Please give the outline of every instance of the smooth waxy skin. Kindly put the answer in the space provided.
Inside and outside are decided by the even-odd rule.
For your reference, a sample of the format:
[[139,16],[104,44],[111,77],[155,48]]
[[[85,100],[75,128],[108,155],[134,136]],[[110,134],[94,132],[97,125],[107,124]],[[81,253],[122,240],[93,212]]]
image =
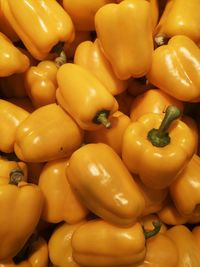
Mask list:
[[116,152],[108,145],[102,143],[92,144],[92,143],[83,146],[75,151],[72,155],[66,168],[66,174],[71,185],[76,191],[80,198],[89,210],[105,220],[117,225],[127,226],[133,224],[142,213],[145,206],[145,201],[143,196],[133,178]]

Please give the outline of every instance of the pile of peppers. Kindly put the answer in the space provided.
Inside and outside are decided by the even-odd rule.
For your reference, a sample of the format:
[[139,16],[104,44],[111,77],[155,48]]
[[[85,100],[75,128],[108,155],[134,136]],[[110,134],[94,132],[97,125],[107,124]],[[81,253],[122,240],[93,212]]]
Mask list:
[[0,267],[200,267],[200,89],[200,0],[41,0],[0,0],[0,207]]

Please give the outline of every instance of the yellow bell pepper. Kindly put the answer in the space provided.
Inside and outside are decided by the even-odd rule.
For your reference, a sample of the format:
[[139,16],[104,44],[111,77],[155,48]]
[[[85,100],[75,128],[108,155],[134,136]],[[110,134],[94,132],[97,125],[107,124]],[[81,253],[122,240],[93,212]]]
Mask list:
[[145,92],[144,93],[139,95],[133,99],[130,109],[130,115],[131,121],[137,121],[140,117],[146,113],[154,113],[161,114],[165,111],[167,106],[172,105],[177,106],[181,111],[183,114],[184,106],[183,102],[178,100],[159,89],[150,89]]
[[53,61],[47,60],[43,60],[36,66],[34,66],[30,67],[26,73],[25,78],[25,86],[27,93],[33,104],[35,108],[38,108],[42,106],[56,102],[56,95],[57,83],[56,76],[58,68],[57,67],[55,62]]
[[193,233],[194,238],[196,241],[198,245],[199,248],[200,246],[200,226],[199,225],[195,225],[197,226],[194,226],[192,230],[192,235]]
[[0,210],[1,214],[0,219],[0,236],[1,240],[0,247],[0,261],[8,260],[14,257],[22,248],[25,244],[28,239],[34,231],[39,221],[42,210],[43,201],[43,197],[42,193],[40,189],[37,185],[30,184],[23,181],[23,174],[15,171],[11,172],[9,184],[5,178],[1,178],[0,193]]
[[3,0],[1,4],[2,11],[4,15],[27,49],[36,59],[41,60],[45,59],[54,46],[61,42],[71,42],[74,37],[74,27],[72,21],[70,17],[57,1],[47,0],[21,0],[17,1],[9,0]]
[[81,43],[77,48],[75,52],[74,59],[74,63],[82,66],[87,69],[94,74],[113,96],[121,93],[126,90],[127,85],[127,81],[119,80],[121,79],[117,78],[114,72],[110,63],[105,56],[100,46],[99,41],[97,38],[94,42],[90,41],[86,41]]
[[186,102],[199,102],[200,98],[200,76],[199,72],[200,66],[200,49],[191,39],[186,36],[182,35],[176,35],[169,40],[168,44],[160,46],[154,50],[152,58],[152,64],[149,72],[147,75],[148,81],[153,84],[157,87],[173,97]]
[[76,30],[81,31],[94,31],[95,29],[94,21],[94,17],[99,8],[109,3],[112,3],[116,1],[114,0],[98,0],[94,1],[86,0],[62,0],[62,4],[64,8],[70,16],[74,24]]
[[66,174],[69,182],[87,208],[100,217],[114,224],[126,226],[133,224],[142,213],[145,207],[145,201],[143,196],[133,178],[127,169],[119,156],[111,147],[106,144],[100,143],[95,144],[91,143],[83,146],[75,151],[70,158],[66,168]]
[[170,38],[176,35],[185,35],[192,39],[195,43],[196,42],[200,41],[200,23],[199,25],[200,14],[199,9],[200,11],[200,4],[199,0],[192,0],[188,1],[180,0],[168,0],[163,13],[157,26],[155,31],[157,36],[158,35],[163,35],[168,38]]
[[13,44],[4,34],[0,32],[0,40],[1,44],[0,51],[0,77],[4,77],[9,76],[15,73],[20,73],[25,72],[28,68],[30,64],[29,58],[24,54],[16,47]]
[[187,266],[198,267],[200,266],[200,249],[191,231],[184,225],[178,225],[171,227],[166,233],[166,234],[175,244],[177,248],[178,252],[178,262],[176,266],[179,267],[183,267]]
[[116,75],[120,79],[125,80],[131,77],[140,77],[145,75],[149,71],[151,63],[153,49],[152,26],[150,3],[148,1],[132,0],[125,0],[118,4],[113,3],[105,5],[98,10],[95,16],[95,25],[98,38],[105,54],[108,59],[109,60]]
[[63,223],[57,226],[54,230],[49,239],[48,243],[49,257],[54,266],[61,267],[81,267],[74,260],[72,256],[72,252],[71,239],[73,234],[76,229],[82,225],[85,221],[81,221],[81,222],[74,224],[71,225],[66,223]]
[[65,157],[70,156],[72,152],[79,148],[83,140],[83,132],[80,128],[74,121],[60,106],[55,103],[43,106],[37,109],[28,116],[18,127],[16,131],[14,147],[15,152],[18,158],[23,161],[30,162],[45,162],[51,160]]
[[200,217],[200,211],[199,207],[200,201],[200,179],[199,175],[200,169],[200,157],[196,154],[194,154],[194,155],[190,161],[180,174],[176,177],[175,181],[170,185],[170,194],[173,201],[178,211],[183,215],[188,216],[193,214],[194,215],[199,215]]
[[107,128],[111,127],[108,117],[114,113],[118,108],[118,103],[114,97],[94,75],[83,67],[79,65],[71,63],[67,63],[58,68],[57,76],[58,88],[56,92],[56,98],[60,106],[62,106],[74,119],[81,128],[85,130],[95,130],[103,126],[103,125]]
[[190,160],[195,152],[196,148],[196,138],[191,128],[182,121],[178,119],[181,113],[179,109],[173,106],[168,106],[165,112],[165,115],[162,114],[148,113],[142,116],[136,121],[131,123],[127,128],[124,133],[122,144],[122,158],[129,170],[133,173],[138,174],[144,184],[152,188],[159,189],[166,188],[175,180],[176,176],[180,173]]
[[25,110],[21,108],[16,105],[11,103],[8,101],[1,99],[0,100],[0,116],[1,120],[0,129],[0,151],[2,151],[8,153],[13,152],[14,150],[15,135],[18,127],[30,114]]
[[112,126],[110,129],[104,128],[99,129],[95,131],[85,131],[85,133],[84,137],[85,143],[103,143],[107,144],[111,147],[121,156],[122,139],[125,130],[131,122],[129,117],[121,112],[117,111],[110,116],[110,121]]
[[96,219],[87,222],[83,224],[75,230],[73,234],[71,243],[72,247],[72,256],[76,262],[82,266],[99,266],[103,267],[116,266],[129,266],[144,259],[146,251],[145,239],[154,235],[159,232],[161,225],[158,221],[155,225],[153,230],[146,233],[141,224],[137,222],[131,226],[125,228],[116,226],[100,219]]
[[88,211],[77,197],[75,192],[73,192],[65,174],[65,169],[69,160],[65,158],[46,163],[40,174],[38,185],[43,193],[44,197],[44,201],[42,213],[41,218],[46,221],[52,223],[57,223],[63,221],[72,224],[76,223],[80,221],[85,218],[88,213]]

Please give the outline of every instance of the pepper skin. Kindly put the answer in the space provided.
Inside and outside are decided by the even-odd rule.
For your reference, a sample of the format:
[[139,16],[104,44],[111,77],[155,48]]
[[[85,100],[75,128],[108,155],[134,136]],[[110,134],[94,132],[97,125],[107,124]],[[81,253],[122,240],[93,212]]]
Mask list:
[[52,223],[56,223],[64,221],[70,224],[73,224],[78,222],[85,218],[88,213],[88,211],[83,205],[72,190],[65,174],[65,170],[68,160],[65,158],[46,163],[42,170],[39,178],[38,185],[43,193],[44,197],[44,203],[41,218],[46,221]]
[[29,113],[25,110],[21,108],[16,105],[11,103],[8,101],[1,99],[0,100],[0,117],[1,121],[0,128],[0,151],[2,151],[6,153],[9,153],[14,151],[14,147],[15,137],[16,131],[18,127],[29,115]]
[[120,111],[116,111],[115,113],[110,116],[110,121],[112,126],[110,129],[102,128],[95,131],[85,131],[85,139],[84,139],[86,143],[103,143],[107,144],[114,149],[117,153],[117,154],[121,156],[122,139],[125,130],[131,122],[129,117],[121,112]]
[[43,196],[41,191],[37,185],[30,184],[22,181],[23,177],[21,178],[16,172],[12,172],[9,184],[4,178],[5,184],[1,183],[0,188],[0,210],[1,214],[0,219],[0,235],[1,239],[0,248],[0,261],[7,260],[13,258],[22,248],[35,229],[39,221],[42,209],[43,201]]
[[178,262],[176,266],[179,267],[183,267],[187,266],[198,267],[200,266],[200,250],[194,237],[191,231],[184,225],[176,225],[169,229],[166,233],[166,234],[175,244],[177,248],[178,252]]
[[96,266],[100,267],[119,266],[129,266],[144,259],[146,251],[145,242],[145,233],[141,224],[137,222],[129,227],[119,227],[102,220],[96,219],[87,222],[83,224],[74,231],[71,242],[72,246],[72,256],[76,262],[82,266]]
[[116,225],[127,226],[133,224],[142,213],[145,207],[145,200],[137,185],[128,171],[118,154],[108,145],[102,143],[92,144],[92,143],[83,146],[75,151],[70,158],[66,170],[66,174],[71,185],[77,193],[83,203],[87,208],[100,217]]
[[0,41],[1,45],[0,50],[0,77],[6,77],[11,75],[15,73],[21,73],[27,70],[30,64],[29,58],[18,49],[12,43],[4,34],[0,32]]
[[21,0],[17,1],[9,0],[5,0],[1,2],[2,6],[2,12],[27,49],[37,60],[42,60],[46,58],[51,50],[57,43],[62,42],[71,42],[74,37],[74,27],[72,21],[70,17],[57,1],[47,0]]
[[98,10],[95,16],[95,25],[98,38],[106,56],[110,62],[117,77],[122,80],[125,80],[131,77],[139,77],[143,76],[148,72],[150,68],[153,49],[152,26],[150,3],[148,1],[130,0],[125,0],[118,4],[109,4],[105,5]]
[[179,100],[187,102],[200,102],[200,76],[199,72],[200,66],[200,49],[191,39],[186,36],[182,35],[177,35],[170,39],[167,45],[163,45],[155,49],[153,53],[152,60],[152,64],[149,72],[147,75],[148,81],[153,84],[157,87],[173,97]]
[[114,72],[110,63],[105,56],[103,52],[98,39],[97,38],[94,42],[90,41],[86,41],[81,43],[77,48],[75,52],[74,61],[74,63],[82,66],[92,72],[96,77],[107,89],[112,95],[116,95],[121,93],[126,90],[127,85],[127,81],[119,80],[121,79],[117,78]]
[[176,35],[185,35],[192,39],[196,43],[200,41],[200,27],[199,23],[200,15],[199,10],[200,12],[200,4],[199,0],[192,0],[188,1],[180,0],[168,0],[167,5],[166,3],[165,9],[156,28],[156,35],[163,35],[167,37],[168,38],[170,38]]
[[54,62],[49,60],[43,60],[36,66],[34,66],[30,67],[26,73],[25,78],[25,85],[27,93],[33,104],[35,108],[38,108],[42,106],[56,102],[56,95],[57,83],[56,76],[58,68]]
[[118,108],[118,104],[116,100],[97,78],[90,72],[83,67],[79,65],[71,63],[67,63],[58,68],[57,76],[58,88],[56,92],[56,98],[58,102],[74,119],[80,127],[84,130],[95,130],[101,128],[103,123],[106,128],[111,126],[108,117],[114,113]]
[[170,186],[170,194],[173,201],[178,211],[183,215],[189,216],[190,215],[200,215],[200,211],[199,207],[200,201],[200,179],[199,175],[200,169],[200,157],[196,154],[194,154],[194,155],[190,161],[180,174],[176,177],[176,179]]
[[140,117],[146,113],[154,113],[161,114],[165,111],[166,107],[170,105],[174,105],[178,107],[181,111],[183,113],[184,106],[183,102],[180,101],[162,91],[163,90],[157,89],[150,89],[145,92],[144,93],[139,95],[133,99],[132,104],[130,110],[130,115],[131,121],[137,121]]
[[[131,123],[127,128],[124,133],[122,144],[122,158],[129,170],[133,173],[138,174],[142,181],[145,185],[155,189],[162,189],[168,187],[174,180],[179,173],[180,173],[190,160],[195,152],[196,148],[196,139],[192,129],[178,118],[181,113],[176,107],[170,106],[165,110],[165,115],[161,114],[148,113],[142,116],[136,121]],[[171,119],[171,125],[169,122]]]
[[98,0],[94,1],[86,0],[62,0],[62,3],[63,7],[70,16],[74,24],[76,30],[81,31],[94,31],[95,29],[94,21],[94,17],[99,8],[109,3],[112,3],[116,1],[112,0]]
[[15,137],[14,149],[17,157],[23,161],[30,162],[38,163],[65,157],[70,156],[73,151],[80,147],[83,140],[83,132],[70,116],[64,111],[61,107],[54,103],[54,104],[45,105],[37,109],[28,116],[27,119],[22,122],[17,129]]
[[71,238],[75,230],[81,226],[86,221],[82,221],[80,222],[72,225],[65,223],[58,225],[51,235],[48,242],[49,257],[51,262],[56,266],[59,267],[81,267],[74,260],[72,256]]

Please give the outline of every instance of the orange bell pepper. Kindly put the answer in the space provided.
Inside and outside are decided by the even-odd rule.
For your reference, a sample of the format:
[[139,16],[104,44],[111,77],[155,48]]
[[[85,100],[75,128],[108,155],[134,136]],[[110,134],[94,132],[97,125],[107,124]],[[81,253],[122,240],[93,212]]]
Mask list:
[[72,256],[72,251],[71,240],[75,230],[81,226],[86,221],[81,221],[81,222],[74,224],[71,225],[66,223],[59,224],[54,230],[49,239],[48,243],[49,257],[52,264],[58,267],[82,267],[77,263],[75,262]]
[[160,46],[154,50],[152,58],[152,64],[150,69],[147,75],[148,81],[154,85],[168,94],[182,101],[189,102],[199,102],[200,98],[200,76],[199,72],[200,66],[200,49],[191,39],[186,36],[182,35],[176,35],[169,40],[168,44]]
[[100,217],[114,224],[118,225],[127,226],[133,224],[142,213],[145,207],[145,201],[143,196],[133,178],[127,169],[119,156],[111,147],[106,144],[100,143],[95,144],[91,143],[83,146],[75,151],[70,158],[66,168],[66,174],[69,182],[87,208]]
[[120,79],[125,80],[131,77],[140,77],[145,75],[149,71],[151,63],[153,48],[152,30],[151,9],[149,1],[125,0],[117,4],[113,3],[105,5],[98,10],[95,16],[95,26],[98,38],[105,54],[108,59],[109,60],[116,75]]
[[112,95],[116,95],[121,93],[126,90],[127,85],[127,81],[119,80],[121,79],[117,78],[114,72],[110,63],[105,56],[100,46],[99,40],[97,38],[94,42],[91,41],[87,41],[83,42],[77,47],[74,58],[74,63],[75,63],[82,66],[92,72],[100,81],[107,89]]
[[30,162],[36,162],[34,163],[42,162],[70,156],[73,151],[80,147],[83,140],[83,132],[80,128],[74,121],[61,107],[54,103],[47,105],[43,106],[37,109],[28,116],[18,127],[16,131],[15,139],[14,144],[14,149],[17,157],[23,161]]
[[161,90],[157,89],[150,89],[145,92],[144,93],[139,95],[133,99],[132,104],[130,110],[130,115],[131,121],[137,121],[140,117],[146,113],[154,113],[161,114],[165,111],[167,106],[172,105],[177,106],[181,111],[183,114],[184,106],[183,102],[182,102],[167,94]]
[[64,221],[70,224],[73,224],[78,222],[85,218],[88,213],[88,211],[81,202],[71,188],[65,174],[65,169],[69,160],[65,158],[46,163],[40,174],[38,185],[43,193],[44,197],[44,201],[42,213],[41,218],[46,221],[52,223],[56,223]]
[[196,148],[196,139],[194,134],[189,126],[180,120],[178,120],[181,113],[179,109],[173,106],[168,106],[165,112],[165,115],[162,114],[148,113],[142,116],[136,121],[131,123],[126,129],[123,136],[122,147],[122,158],[129,170],[133,173],[138,174],[144,184],[152,188],[159,189],[166,188],[175,180],[176,176],[180,173],[190,160],[195,152]]
[[23,174],[15,171],[11,172],[9,184],[5,178],[1,178],[0,185],[0,210],[1,214],[0,219],[0,235],[1,239],[0,248],[0,261],[4,261],[9,260],[15,256],[22,248],[25,244],[28,239],[34,231],[39,221],[42,209],[43,201],[43,196],[41,191],[37,185],[30,184],[23,181]]
[[14,104],[13,104],[8,101],[1,99],[0,100],[0,116],[1,120],[0,129],[0,151],[4,152],[9,153],[14,151],[14,146],[16,130],[23,120],[24,121],[29,115],[29,113],[25,110],[21,108]]
[[200,246],[200,226],[199,225],[195,225],[197,226],[194,226],[192,230],[192,235],[193,233],[194,238],[196,241],[198,245],[199,248]]
[[155,31],[157,36],[158,35],[163,35],[167,37],[168,38],[170,38],[176,35],[185,35],[192,39],[195,43],[196,42],[200,41],[200,27],[199,23],[200,15],[199,11],[200,9],[200,2],[197,0],[183,1],[185,0],[168,0],[159,22],[157,26]]
[[25,78],[25,86],[27,93],[33,104],[35,108],[38,108],[42,106],[56,102],[56,95],[57,83],[56,76],[58,68],[57,67],[55,62],[48,60],[43,60],[36,66],[34,66],[30,67],[26,73]]
[[125,130],[131,122],[129,117],[121,112],[120,111],[116,111],[113,115],[110,116],[110,121],[112,126],[113,127],[109,129],[105,128],[102,128],[95,131],[85,131],[85,139],[84,139],[86,143],[103,143],[107,144],[111,147],[121,156],[122,139]]
[[71,42],[74,37],[74,27],[72,21],[70,17],[57,1],[47,0],[21,0],[16,2],[11,0],[3,0],[1,4],[2,11],[4,15],[27,49],[36,59],[41,60],[45,59],[49,53],[55,45],[60,42]]
[[30,64],[29,58],[24,54],[16,47],[13,44],[4,34],[0,32],[0,40],[1,44],[0,51],[0,77],[4,77],[9,76],[15,73],[21,73],[27,70]]
[[118,108],[117,102],[115,98],[91,72],[87,70],[83,67],[79,65],[71,63],[67,63],[58,68],[57,76],[58,88],[56,92],[56,98],[58,102],[74,119],[81,128],[85,130],[95,130],[103,126],[103,125],[107,128],[111,127],[108,117],[114,113]]
[[73,233],[71,242],[72,246],[72,256],[76,262],[82,266],[99,266],[103,267],[116,266],[132,266],[134,263],[139,262],[144,259],[146,251],[145,242],[147,238],[151,237],[159,232],[161,225],[158,221],[155,225],[153,230],[146,232],[143,228],[141,224],[137,222],[129,227],[119,227],[102,220],[96,219],[87,222],[78,227]]

